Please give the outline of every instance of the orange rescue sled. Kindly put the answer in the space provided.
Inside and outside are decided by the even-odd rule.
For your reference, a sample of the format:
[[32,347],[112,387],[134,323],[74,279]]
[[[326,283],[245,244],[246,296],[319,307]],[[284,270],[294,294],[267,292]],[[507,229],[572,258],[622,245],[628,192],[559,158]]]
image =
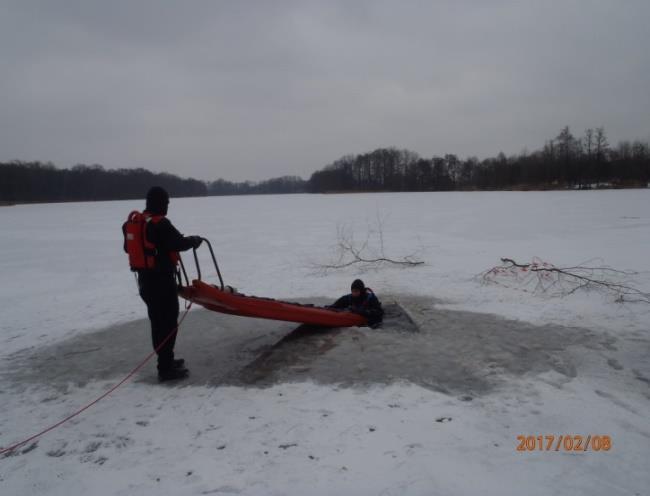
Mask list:
[[367,324],[366,318],[361,315],[352,312],[338,310],[247,295],[235,292],[230,287],[225,286],[211,245],[207,239],[203,238],[209,249],[220,281],[220,287],[208,284],[201,280],[201,272],[195,248],[194,255],[198,276],[190,285],[182,262],[181,266],[185,280],[185,285],[181,285],[179,292],[180,296],[187,300],[198,304],[210,310],[233,315],[301,323],[326,327],[339,327],[362,326]]

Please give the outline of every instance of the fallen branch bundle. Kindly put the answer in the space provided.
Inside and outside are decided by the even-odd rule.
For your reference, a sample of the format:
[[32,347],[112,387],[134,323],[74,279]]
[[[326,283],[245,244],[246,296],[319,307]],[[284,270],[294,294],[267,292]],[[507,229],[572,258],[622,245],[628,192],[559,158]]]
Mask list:
[[644,292],[633,286],[632,276],[637,273],[619,270],[603,265],[586,265],[582,264],[568,267],[559,267],[535,257],[531,263],[521,264],[510,258],[501,258],[501,265],[495,266],[477,275],[485,283],[493,283],[527,292],[557,296],[564,296],[572,294],[580,290],[597,290],[613,294],[618,302],[639,302],[650,303],[650,293]]

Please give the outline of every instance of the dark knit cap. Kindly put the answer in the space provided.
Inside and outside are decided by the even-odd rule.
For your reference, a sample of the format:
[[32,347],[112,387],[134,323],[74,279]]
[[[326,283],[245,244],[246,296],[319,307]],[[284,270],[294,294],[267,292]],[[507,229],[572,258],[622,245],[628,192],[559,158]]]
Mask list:
[[147,193],[146,200],[146,210],[153,213],[166,213],[169,200],[169,195],[165,189],[159,186],[151,187]]
[[365,286],[363,281],[359,279],[355,279],[357,280],[354,280],[351,286],[351,289],[354,290],[356,289],[362,291],[365,289]]

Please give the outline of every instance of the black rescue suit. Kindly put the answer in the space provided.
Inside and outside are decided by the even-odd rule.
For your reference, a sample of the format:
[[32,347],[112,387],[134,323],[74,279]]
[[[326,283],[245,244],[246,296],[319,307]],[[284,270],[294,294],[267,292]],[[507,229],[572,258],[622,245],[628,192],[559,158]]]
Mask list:
[[340,309],[346,309],[362,315],[366,318],[370,327],[377,327],[382,321],[384,313],[380,302],[374,293],[370,288],[365,288],[361,293],[359,297],[355,298],[350,294],[345,295],[340,298],[330,307]]
[[[177,268],[169,253],[185,251],[195,246],[191,237],[184,237],[165,216],[156,223],[149,222],[146,227],[146,239],[156,247],[155,268],[137,271],[139,294],[146,304],[151,325],[152,343],[155,350],[163,341],[178,326],[179,306],[176,273]],[[158,370],[164,372],[173,368],[174,352],[176,332],[158,351]]]

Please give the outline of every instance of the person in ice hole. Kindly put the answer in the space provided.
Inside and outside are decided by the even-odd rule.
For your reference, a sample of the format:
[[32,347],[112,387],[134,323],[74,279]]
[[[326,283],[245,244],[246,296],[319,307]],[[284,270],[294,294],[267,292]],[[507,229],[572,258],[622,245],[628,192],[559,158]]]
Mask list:
[[341,297],[327,308],[342,309],[348,310],[363,315],[367,319],[369,327],[376,328],[381,324],[384,313],[380,301],[371,289],[365,286],[364,281],[357,279],[351,284],[351,292]]

